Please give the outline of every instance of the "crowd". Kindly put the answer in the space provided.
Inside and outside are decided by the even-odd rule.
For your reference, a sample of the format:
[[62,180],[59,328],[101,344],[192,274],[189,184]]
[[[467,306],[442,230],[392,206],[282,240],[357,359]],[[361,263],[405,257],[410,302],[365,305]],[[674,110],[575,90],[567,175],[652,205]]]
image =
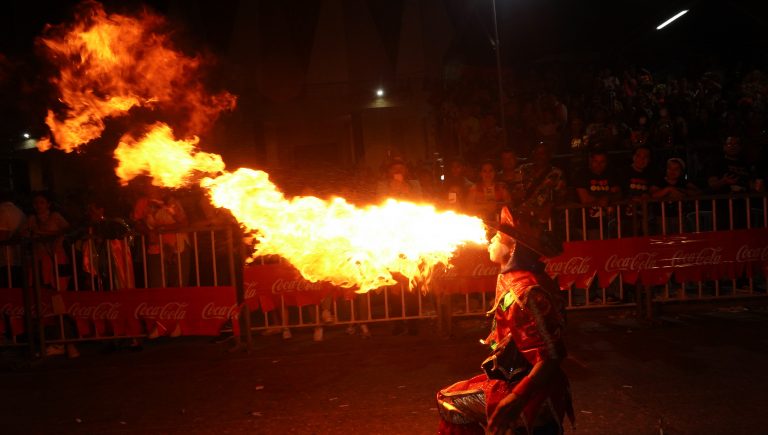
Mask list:
[[[295,172],[271,172],[271,177],[290,195],[342,196],[353,203],[365,204],[388,198],[432,203],[497,222],[500,207],[507,205],[517,214],[544,228],[553,219],[556,228],[569,227],[571,239],[593,239],[640,234],[639,221],[649,223],[652,231],[693,230],[690,206],[680,202],[703,194],[726,195],[763,191],[766,174],[768,79],[761,71],[724,70],[695,75],[655,75],[645,69],[627,68],[616,74],[609,69],[558,74],[555,70],[505,77],[504,129],[498,121],[498,92],[492,76],[468,73],[448,85],[435,99],[441,157],[431,161],[409,162],[393,151],[377,170],[316,167],[297,177]],[[229,282],[227,265],[212,267],[212,262],[224,262],[226,233],[220,228],[235,222],[227,212],[212,207],[200,189],[171,190],[154,187],[141,178],[114,195],[69,194],[60,204],[44,191],[25,198],[13,198],[6,192],[0,200],[0,240],[39,237],[32,250],[42,285],[61,290],[110,290],[135,287],[187,286],[194,275],[202,286]],[[719,218],[728,216],[736,229],[744,222],[744,209],[725,210],[703,204],[695,217],[698,229],[729,227]],[[22,278],[20,254],[7,244],[0,254],[4,266],[0,270],[3,285],[19,286]],[[579,206],[586,211],[564,225],[561,205]],[[192,240],[185,227],[210,228],[213,237]],[[323,301],[319,318],[325,324],[333,321],[329,301]],[[413,332],[416,324],[397,324],[394,332]],[[367,306],[359,299],[357,318],[367,318]],[[277,325],[286,313],[273,313],[272,323]],[[361,335],[370,335],[366,325],[359,324]],[[322,329],[315,331],[315,338],[322,340]],[[279,329],[285,338],[290,338],[290,331]],[[417,302],[406,300],[407,311]],[[193,259],[193,243],[199,255]],[[654,205],[641,207],[649,199]]]

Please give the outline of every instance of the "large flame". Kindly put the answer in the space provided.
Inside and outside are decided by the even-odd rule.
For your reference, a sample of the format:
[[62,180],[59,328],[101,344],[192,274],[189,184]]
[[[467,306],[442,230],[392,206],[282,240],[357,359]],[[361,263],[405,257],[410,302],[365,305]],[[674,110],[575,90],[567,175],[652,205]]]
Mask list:
[[[256,255],[278,254],[295,266],[305,278],[314,281],[322,280],[364,291],[395,283],[395,274],[404,275],[412,284],[427,279],[436,264],[446,264],[458,246],[468,242],[485,243],[485,227],[480,219],[451,212],[439,212],[432,206],[389,200],[381,204],[362,208],[351,205],[342,198],[323,200],[313,197],[286,198],[269,179],[265,172],[246,169],[227,172],[220,156],[197,151],[197,134],[223,109],[232,107],[235,98],[226,93],[207,97],[197,79],[199,60],[173,50],[167,36],[160,32],[165,23],[160,17],[147,13],[134,17],[106,13],[99,3],[86,2],[75,25],[51,28],[42,42],[60,70],[53,82],[59,87],[64,108],[63,117],[50,111],[46,119],[58,147],[69,152],[102,135],[107,118],[123,116],[136,107],[167,111],[169,105],[188,115],[180,136],[162,122],[154,123],[143,136],[124,135],[114,153],[118,165],[116,171],[123,184],[141,174],[148,174],[156,186],[179,187],[197,181],[206,189],[215,205],[229,209],[237,219],[256,238]],[[54,146],[49,138],[40,141],[41,150]]]
[[398,201],[390,199],[380,205],[358,208],[337,197],[330,200],[324,200],[314,197],[296,197],[288,201],[268,179],[265,172],[241,168],[234,172],[203,180],[202,185],[208,189],[214,205],[229,209],[245,228],[254,231],[258,241],[257,254],[278,254],[292,263],[309,281],[328,281],[343,287],[358,287],[361,292],[396,283],[391,273],[396,272],[408,278],[413,285],[418,281],[428,281],[431,272],[437,264],[447,264],[454,251],[461,245],[468,242],[485,243],[484,225],[480,219],[449,212],[437,212],[433,206]]
[[[134,17],[116,14],[107,14],[100,3],[88,1],[81,5],[77,21],[72,25],[46,28],[46,35],[40,41],[49,59],[56,67],[58,75],[51,80],[60,93],[59,99],[63,106],[61,115],[49,110],[46,120],[57,146],[68,153],[100,136],[105,128],[105,120],[126,115],[134,106],[186,114],[183,125],[188,132],[199,134],[213,122],[221,110],[234,108],[235,98],[227,92],[216,95],[207,95],[198,79],[200,58],[187,56],[174,49],[163,29],[165,23],[162,17],[146,12]],[[50,148],[50,141],[44,141],[45,145]]]
[[171,128],[163,123],[158,123],[150,128],[149,132],[138,140],[127,134],[122,137],[114,153],[118,163],[116,173],[124,185],[129,180],[144,173],[151,174],[153,184],[164,187],[176,187],[186,184],[190,175],[196,170],[207,174],[222,172],[225,166],[220,155],[196,151],[197,137],[187,140],[175,140]]
[[266,172],[244,168],[231,172],[224,171],[220,156],[197,152],[193,142],[173,139],[168,125],[158,124],[139,140],[123,140],[114,154],[119,163],[117,172],[123,183],[143,173],[152,177],[154,185],[178,187],[189,182],[194,171],[223,174],[204,178],[199,183],[208,191],[213,204],[230,210],[236,218],[257,240],[255,255],[279,255],[295,266],[306,279],[313,281],[328,281],[343,287],[357,287],[361,292],[396,283],[393,274],[398,273],[406,277],[412,285],[418,282],[427,282],[434,267],[439,264],[447,265],[453,253],[460,245],[470,242],[485,243],[485,228],[481,219],[450,212],[440,212],[430,205],[423,205],[389,199],[382,204],[360,208],[348,203],[342,197],[325,200],[310,196],[287,199],[270,180]]

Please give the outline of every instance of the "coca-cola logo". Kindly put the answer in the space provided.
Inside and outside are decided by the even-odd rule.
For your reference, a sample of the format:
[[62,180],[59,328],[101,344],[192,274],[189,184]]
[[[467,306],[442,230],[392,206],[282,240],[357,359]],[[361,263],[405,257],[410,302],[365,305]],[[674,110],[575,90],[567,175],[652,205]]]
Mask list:
[[768,246],[760,247],[753,248],[748,245],[742,245],[738,250],[736,256],[736,262],[744,262],[755,261],[759,260],[764,261],[768,260]]
[[171,302],[161,305],[153,305],[143,302],[137,306],[134,314],[136,318],[151,318],[161,320],[182,320],[186,318],[186,309],[189,304],[185,302]]
[[680,250],[675,252],[672,258],[672,267],[698,266],[707,265],[713,265],[721,263],[722,257],[722,247],[715,248],[705,248],[698,251],[687,252]]
[[646,252],[639,252],[632,256],[621,257],[615,254],[610,256],[607,260],[604,268],[606,272],[629,271],[638,271],[652,269],[656,267],[656,253]]
[[237,305],[227,305],[217,306],[212,302],[207,304],[203,307],[202,314],[202,319],[220,319],[225,320],[233,317],[236,313],[237,309]]
[[552,275],[561,274],[569,275],[580,274],[585,274],[589,273],[591,268],[590,266],[591,257],[574,256],[565,261],[556,262],[550,261],[546,263],[545,270],[547,273]]
[[452,267],[448,268],[449,267],[436,267],[432,273],[432,279],[450,279],[458,277],[458,273],[456,268]]
[[258,293],[258,282],[254,281],[245,281],[244,284],[244,295],[245,299],[249,299],[257,297]]
[[494,264],[477,264],[473,269],[472,276],[493,276],[499,274],[499,267]]
[[68,307],[67,313],[73,317],[82,318],[106,320],[116,320],[119,316],[119,308],[122,304],[118,303],[104,302],[97,305],[83,305],[77,302]]
[[301,279],[293,279],[289,280],[283,279],[276,279],[272,285],[272,293],[276,294],[293,292],[314,291],[320,291],[323,287],[323,283],[319,282],[312,282]]
[[24,306],[22,305],[11,303],[10,302],[0,306],[0,313],[12,317],[16,318],[24,316]]

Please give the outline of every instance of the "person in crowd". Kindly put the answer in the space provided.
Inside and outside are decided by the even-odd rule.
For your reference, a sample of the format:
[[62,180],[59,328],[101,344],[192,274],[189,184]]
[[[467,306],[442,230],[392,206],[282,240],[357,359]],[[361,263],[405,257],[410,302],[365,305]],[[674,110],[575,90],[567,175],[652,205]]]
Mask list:
[[422,199],[422,194],[421,187],[418,181],[409,177],[409,172],[405,161],[399,158],[394,158],[387,164],[387,172],[385,178],[378,183],[377,189],[377,193],[380,199],[393,198],[402,200],[415,201]]
[[470,187],[467,198],[467,210],[472,213],[485,220],[493,222],[498,220],[498,212],[504,204],[508,204],[511,200],[510,194],[505,184],[496,180],[496,171],[492,162],[487,162],[481,163],[479,174],[479,180]]
[[501,151],[500,156],[501,169],[498,174],[498,180],[506,185],[507,191],[514,191],[520,182],[519,175],[516,171],[518,166],[518,160],[517,155],[514,150],[508,148]]
[[22,210],[13,203],[11,193],[7,191],[0,191],[0,242],[9,242],[5,245],[0,245],[0,283],[0,287],[17,288],[23,287],[22,277],[20,251],[18,245],[11,244],[12,239],[17,236],[18,232],[25,225],[25,216]]
[[[40,272],[42,284],[58,291],[67,290],[71,274],[69,258],[64,248],[63,239],[70,226],[63,216],[53,209],[53,203],[49,195],[41,192],[34,195],[32,204],[34,211],[27,219],[24,234],[34,238],[43,238],[34,244],[33,252],[34,260],[38,265]],[[70,358],[79,358],[79,352],[74,344],[69,343],[65,345],[47,345],[45,351],[46,356],[66,355]],[[71,323],[64,321],[64,327],[60,331],[60,339],[65,339],[67,335],[71,335]]]
[[650,166],[651,156],[651,151],[647,144],[640,144],[635,147],[632,156],[632,161],[627,170],[623,171],[619,174],[621,191],[625,199],[631,201],[622,207],[622,212],[620,217],[623,236],[639,236],[642,228],[642,201],[647,200],[651,198],[650,191],[654,176]]
[[523,220],[515,221],[507,208],[501,210],[501,225],[488,248],[490,259],[501,266],[494,305],[489,313],[495,317],[490,335],[483,342],[491,348],[491,355],[480,365],[485,373],[444,388],[437,393],[437,407],[440,418],[438,433],[445,434],[468,433],[512,433],[557,434],[563,432],[563,420],[567,414],[573,423],[573,409],[568,380],[560,366],[566,355],[563,333],[565,322],[565,310],[558,286],[545,272],[540,258],[557,255],[562,248],[544,242],[536,228],[525,226]]
[[34,257],[40,268],[42,284],[60,291],[67,290],[71,274],[69,267],[70,263],[69,258],[64,248],[63,239],[64,234],[69,230],[70,226],[66,219],[57,211],[53,210],[52,200],[48,194],[40,192],[34,195],[32,203],[34,211],[27,219],[24,234],[31,237],[40,237],[48,239],[34,244]]
[[181,204],[171,192],[151,185],[146,191],[146,195],[142,197],[135,203],[132,215],[137,230],[146,237],[148,287],[152,288],[165,287],[183,287],[188,285],[190,262],[189,236],[185,233],[171,231],[182,229],[188,226],[187,215]]
[[740,137],[731,137],[727,137],[723,145],[723,152],[720,158],[714,161],[713,165],[709,170],[709,174],[707,180],[711,193],[716,194],[720,194],[732,192],[737,193],[748,192],[752,175],[749,163],[744,160],[742,156],[742,149]]
[[588,168],[575,178],[573,183],[579,203],[586,207],[586,223],[587,233],[585,237],[589,239],[605,238],[608,226],[609,220],[613,218],[614,211],[613,204],[621,198],[621,187],[613,171],[609,169],[607,152],[601,148],[595,148],[589,153]]
[[552,215],[553,207],[564,201],[566,192],[563,171],[551,164],[551,150],[548,144],[540,141],[533,147],[529,162],[520,166],[517,171],[518,177],[521,181],[514,190],[510,192],[514,206],[515,213],[523,215],[545,228]]
[[[713,162],[707,173],[707,183],[711,194],[739,194],[748,193],[753,185],[753,179],[752,166],[743,158],[741,141],[740,137],[728,136],[724,142],[721,157]],[[715,228],[719,229],[738,228],[744,228],[746,224],[745,202],[739,198],[730,202],[721,199],[716,202],[716,217]],[[733,222],[729,222],[731,218],[730,207],[733,211]]]
[[86,288],[93,290],[114,290],[135,287],[133,263],[130,246],[126,238],[130,232],[130,228],[122,218],[106,218],[105,209],[99,201],[91,200],[86,202],[86,223],[79,238],[78,263],[83,273],[78,275],[81,279],[79,285],[81,289]]
[[616,144],[618,140],[618,130],[615,124],[609,120],[608,112],[604,108],[600,107],[595,111],[594,118],[594,122],[590,123],[586,128],[586,134],[589,138],[590,144],[600,143],[603,147],[612,149]]
[[699,196],[702,192],[694,183],[688,180],[685,171],[686,167],[684,159],[674,157],[667,160],[665,174],[653,183],[650,189],[650,193],[653,198],[664,200],[661,207],[664,207],[664,218],[660,223],[662,225],[662,232],[669,233],[683,232],[682,222],[679,218],[681,213],[685,216],[690,208],[689,204],[681,203],[684,199]]
[[448,165],[448,170],[445,175],[441,197],[441,203],[455,210],[461,210],[466,203],[468,191],[472,184],[465,175],[466,166],[460,158],[454,158],[449,160]]

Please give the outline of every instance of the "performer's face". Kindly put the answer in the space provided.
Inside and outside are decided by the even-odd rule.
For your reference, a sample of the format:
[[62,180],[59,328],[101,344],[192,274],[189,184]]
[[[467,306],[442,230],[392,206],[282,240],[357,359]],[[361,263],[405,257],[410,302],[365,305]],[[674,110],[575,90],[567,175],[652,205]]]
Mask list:
[[512,246],[502,242],[502,237],[498,232],[493,238],[489,244],[488,249],[490,260],[496,263],[502,264],[502,265],[507,263],[509,259],[511,251],[514,246],[514,241]]

